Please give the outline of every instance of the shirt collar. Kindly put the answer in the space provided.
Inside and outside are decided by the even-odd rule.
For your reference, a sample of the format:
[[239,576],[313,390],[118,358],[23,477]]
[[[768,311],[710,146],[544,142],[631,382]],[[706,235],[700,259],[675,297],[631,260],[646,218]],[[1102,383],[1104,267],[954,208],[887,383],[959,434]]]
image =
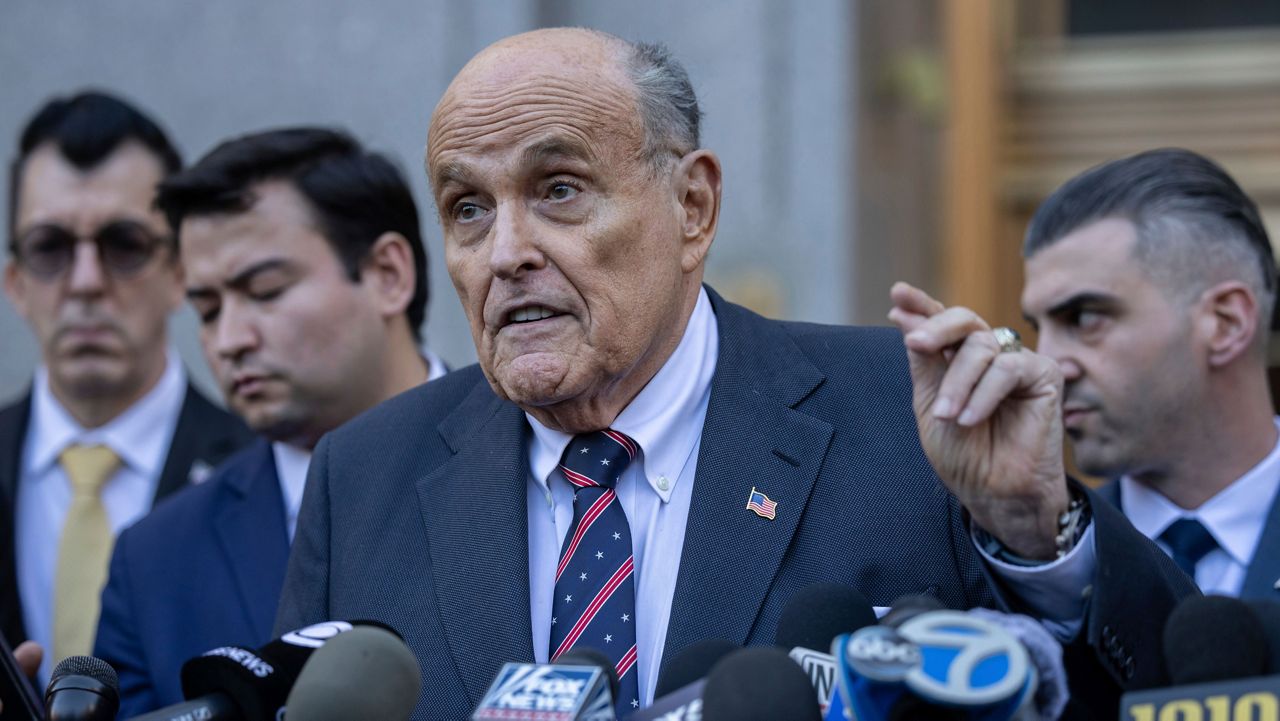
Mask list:
[[311,455],[310,451],[280,442],[272,442],[271,447],[284,502],[287,526],[291,539],[294,533],[306,482]]
[[37,368],[33,385],[32,410],[32,444],[27,455],[26,470],[34,478],[43,477],[43,472],[53,465],[63,450],[72,444],[105,445],[117,454],[125,466],[147,477],[158,475],[166,458],[170,438],[156,431],[166,425],[156,421],[161,418],[176,418],[185,399],[187,376],[181,362],[173,351],[166,352],[166,366],[158,382],[139,400],[115,418],[100,427],[87,429],[80,425],[52,393],[46,367]]
[[[1120,479],[1123,510],[1136,529],[1151,538],[1156,538],[1175,521],[1182,518],[1191,518],[1200,521],[1223,549],[1239,564],[1248,565],[1252,559],[1280,484],[1280,442],[1264,459],[1234,482],[1194,510],[1182,509],[1153,489],[1126,476]],[[1278,429],[1280,429],[1280,419],[1275,419]]]
[[[612,423],[610,427],[632,438],[640,447],[644,473],[649,485],[664,501],[668,499],[699,438],[702,423],[693,424],[699,413],[705,413],[718,355],[718,325],[705,289],[700,289],[698,299],[677,348],[650,381]],[[533,434],[529,447],[530,469],[534,479],[544,491],[549,489],[548,481],[572,438],[571,434],[548,428],[526,413]]]

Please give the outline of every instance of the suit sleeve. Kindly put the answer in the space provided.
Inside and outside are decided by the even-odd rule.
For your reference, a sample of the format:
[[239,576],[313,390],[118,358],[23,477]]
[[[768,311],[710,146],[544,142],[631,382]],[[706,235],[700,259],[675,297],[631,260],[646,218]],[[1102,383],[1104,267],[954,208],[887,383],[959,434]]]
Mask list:
[[319,443],[312,456],[283,588],[275,624],[275,636],[321,621],[329,620],[330,516],[328,459],[330,444],[327,436]]
[[[1087,496],[1091,509],[1097,564],[1091,584],[1085,588],[1086,603],[1083,633],[1063,649],[1074,702],[1084,703],[1099,717],[1114,717],[1119,696],[1124,691],[1168,685],[1161,642],[1164,623],[1175,606],[1184,598],[1200,594],[1196,586],[1157,546],[1135,529],[1121,513],[1090,490],[1076,484]],[[1016,597],[984,563],[983,570],[1002,610],[1022,613],[1027,612]]]
[[119,718],[130,718],[158,708],[160,704],[150,674],[137,622],[128,570],[128,552],[131,536],[129,530],[125,530],[117,539],[110,562],[108,581],[101,596],[101,609],[93,655],[110,664],[117,672],[119,679],[120,703]]

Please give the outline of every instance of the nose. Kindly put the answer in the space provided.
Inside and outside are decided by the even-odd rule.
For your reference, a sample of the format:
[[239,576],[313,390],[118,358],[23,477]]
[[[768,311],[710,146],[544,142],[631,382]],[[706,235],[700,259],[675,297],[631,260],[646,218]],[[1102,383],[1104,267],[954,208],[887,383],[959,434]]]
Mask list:
[[538,224],[530,219],[519,203],[505,203],[498,206],[491,232],[491,249],[489,261],[491,273],[497,278],[506,279],[518,278],[525,273],[545,266],[546,259],[539,246],[536,235]]
[[78,296],[91,296],[100,294],[105,290],[106,276],[96,243],[88,240],[81,240],[74,245],[72,263],[68,279],[68,288],[71,293]]
[[260,336],[248,313],[232,302],[227,304],[219,311],[213,338],[213,351],[219,357],[226,360],[238,360],[258,346]]
[[1066,382],[1071,382],[1080,378],[1083,374],[1083,368],[1071,350],[1071,346],[1050,329],[1046,327],[1042,327],[1038,335],[1036,352],[1053,360],[1058,364]]

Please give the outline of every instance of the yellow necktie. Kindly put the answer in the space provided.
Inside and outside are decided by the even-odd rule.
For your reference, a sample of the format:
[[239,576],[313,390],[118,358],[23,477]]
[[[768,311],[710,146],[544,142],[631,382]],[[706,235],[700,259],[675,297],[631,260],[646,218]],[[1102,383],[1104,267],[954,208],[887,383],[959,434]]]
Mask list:
[[105,583],[113,536],[101,498],[102,487],[120,465],[120,459],[110,448],[100,446],[70,446],[60,454],[60,461],[72,486],[73,498],[65,520],[60,542],[55,582],[53,664],[69,656],[91,654],[99,612],[101,590]]

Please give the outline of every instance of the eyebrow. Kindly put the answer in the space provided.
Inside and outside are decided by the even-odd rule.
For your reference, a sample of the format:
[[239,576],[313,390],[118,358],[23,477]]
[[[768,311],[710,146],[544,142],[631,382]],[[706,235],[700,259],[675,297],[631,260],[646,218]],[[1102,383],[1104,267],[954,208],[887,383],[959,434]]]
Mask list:
[[523,168],[545,164],[551,160],[567,158],[587,162],[593,161],[595,156],[585,144],[577,140],[560,137],[552,137],[537,142],[527,147],[521,153],[520,164]]
[[[237,289],[243,289],[249,285],[253,278],[262,273],[273,270],[289,270],[294,266],[289,260],[282,258],[270,258],[253,264],[242,270],[223,284],[226,288]],[[207,287],[198,286],[190,288],[186,291],[186,297],[191,300],[206,298],[216,295],[214,290]]]
[[[1045,312],[1046,317],[1060,317],[1088,305],[1113,305],[1116,299],[1113,295],[1096,291],[1085,291],[1073,295],[1049,307]],[[1024,311],[1023,318],[1029,323],[1036,325],[1035,321],[1031,315]]]

